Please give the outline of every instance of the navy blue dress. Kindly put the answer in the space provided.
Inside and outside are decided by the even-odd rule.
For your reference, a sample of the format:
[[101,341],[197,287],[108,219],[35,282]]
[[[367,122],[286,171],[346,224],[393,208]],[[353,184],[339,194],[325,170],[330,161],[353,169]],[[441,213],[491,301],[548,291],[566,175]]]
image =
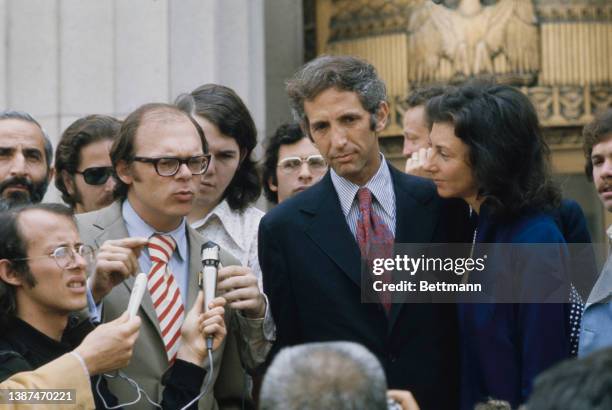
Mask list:
[[[508,401],[514,407],[526,401],[531,391],[534,378],[552,365],[568,357],[570,352],[569,341],[570,330],[568,325],[569,305],[558,303],[460,303],[458,309],[461,351],[461,409],[472,410],[475,404],[490,397]],[[567,249],[564,238],[552,216],[539,212],[529,213],[508,221],[495,220],[489,214],[487,207],[483,205],[478,219],[476,243],[514,244],[557,243],[561,246],[551,246],[549,251],[534,251],[517,258],[512,265],[518,277],[553,288],[557,285],[557,279],[569,276]],[[497,245],[498,252],[507,252],[501,245]]]

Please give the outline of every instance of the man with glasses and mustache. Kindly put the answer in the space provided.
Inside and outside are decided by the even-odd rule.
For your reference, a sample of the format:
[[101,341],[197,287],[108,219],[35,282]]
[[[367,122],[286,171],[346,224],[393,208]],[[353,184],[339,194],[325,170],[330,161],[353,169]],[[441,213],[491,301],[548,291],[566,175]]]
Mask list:
[[56,149],[55,172],[55,184],[62,195],[62,199],[77,213],[91,212],[112,204],[115,181],[112,175],[112,167],[109,153],[111,145],[119,130],[121,122],[109,116],[101,115],[90,115],[74,121],[64,132]]
[[320,180],[328,169],[326,161],[312,142],[303,132],[299,124],[295,123],[285,123],[280,126],[267,142],[263,170],[264,192],[267,199],[272,203],[277,204],[306,189]]
[[[210,156],[202,128],[190,115],[169,104],[145,104],[126,117],[111,148],[110,156],[117,179],[114,195],[117,200],[108,207],[93,212],[77,215],[77,222],[84,242],[98,248],[98,263],[88,283],[92,298],[101,310],[103,322],[119,317],[126,308],[134,281],[133,275],[138,272],[148,273],[149,280],[140,310],[143,323],[132,361],[123,372],[133,380],[156,402],[160,401],[163,389],[161,381],[164,371],[174,360],[181,343],[180,325],[186,312],[194,305],[198,288],[199,273],[202,269],[201,246],[206,240],[186,223],[186,216],[191,210],[201,176],[208,167]],[[240,404],[248,393],[244,382],[241,360],[247,368],[254,368],[266,359],[259,354],[261,345],[266,343],[263,327],[267,306],[249,268],[238,266],[237,260],[221,249],[219,275],[231,289],[222,295],[228,300],[241,299],[236,309],[226,307],[225,318],[228,336],[214,354],[213,389],[201,399],[199,408],[209,409]],[[114,379],[109,381],[110,390],[123,402],[133,399],[133,389],[125,380]],[[133,408],[151,408],[146,401],[142,400]]]
[[46,192],[49,183],[53,175],[53,170],[51,166],[53,153],[50,139],[37,121],[28,113],[10,110],[0,111],[0,210],[6,210],[18,205],[41,202]]

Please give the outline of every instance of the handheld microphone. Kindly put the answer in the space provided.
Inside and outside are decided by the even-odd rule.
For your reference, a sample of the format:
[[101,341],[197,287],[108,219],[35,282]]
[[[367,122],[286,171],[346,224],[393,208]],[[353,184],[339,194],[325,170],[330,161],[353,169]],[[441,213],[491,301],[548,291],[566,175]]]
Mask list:
[[[202,269],[202,274],[200,282],[200,286],[204,292],[204,304],[203,308],[204,312],[209,311],[208,304],[214,299],[215,295],[217,282],[217,274],[219,262],[219,255],[220,247],[214,241],[209,241],[202,245],[201,251]],[[207,348],[212,349],[213,336],[207,336]]]
[[139,273],[136,277],[126,311],[128,312],[129,318],[133,318],[137,313],[141,303],[145,291],[147,287],[147,275],[144,273]]

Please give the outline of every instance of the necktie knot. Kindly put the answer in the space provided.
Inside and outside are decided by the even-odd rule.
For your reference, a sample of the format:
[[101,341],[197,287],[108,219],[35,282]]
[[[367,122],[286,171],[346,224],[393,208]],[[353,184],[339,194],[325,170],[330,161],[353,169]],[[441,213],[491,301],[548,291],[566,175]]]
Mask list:
[[166,264],[170,261],[171,256],[176,248],[176,244],[174,240],[171,236],[167,235],[153,234],[149,239],[148,245],[147,245],[149,252],[151,260],[155,262],[161,262]]
[[367,188],[363,187],[358,190],[357,194],[359,206],[360,208],[364,208],[369,209],[371,206],[372,200],[372,196],[371,191]]

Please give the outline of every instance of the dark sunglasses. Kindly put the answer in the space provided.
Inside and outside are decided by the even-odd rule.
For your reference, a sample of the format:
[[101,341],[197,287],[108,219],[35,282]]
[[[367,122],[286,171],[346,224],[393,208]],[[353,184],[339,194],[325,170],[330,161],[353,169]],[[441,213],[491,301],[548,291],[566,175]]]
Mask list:
[[92,167],[86,169],[82,171],[75,171],[75,173],[83,175],[84,180],[87,184],[92,185],[100,185],[105,184],[110,176],[112,175],[113,169],[112,167]]

